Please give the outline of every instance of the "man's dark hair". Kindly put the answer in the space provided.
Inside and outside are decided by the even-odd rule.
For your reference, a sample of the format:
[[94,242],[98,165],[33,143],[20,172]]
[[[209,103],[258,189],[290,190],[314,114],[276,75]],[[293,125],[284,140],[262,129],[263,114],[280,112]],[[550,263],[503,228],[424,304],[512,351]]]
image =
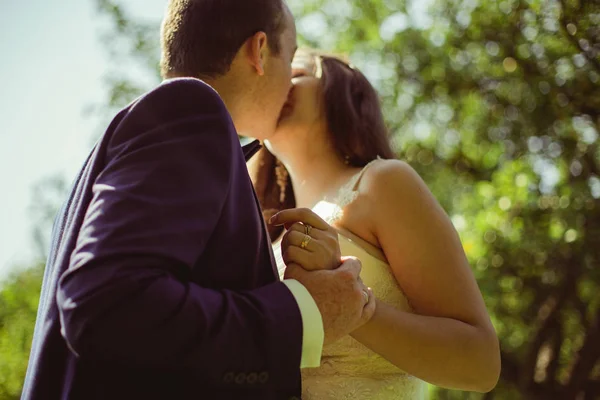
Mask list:
[[178,76],[201,77],[213,78],[227,73],[236,54],[245,41],[253,35],[261,31],[266,33],[270,50],[277,55],[280,50],[280,42],[284,24],[283,0],[170,0],[162,30],[162,48],[161,71],[163,78]]

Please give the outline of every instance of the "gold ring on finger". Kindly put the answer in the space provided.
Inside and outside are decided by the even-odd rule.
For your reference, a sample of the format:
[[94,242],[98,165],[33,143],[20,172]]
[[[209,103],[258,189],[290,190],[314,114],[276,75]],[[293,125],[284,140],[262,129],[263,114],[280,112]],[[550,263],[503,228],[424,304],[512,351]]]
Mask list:
[[301,249],[306,249],[309,243],[312,239],[312,238],[310,235],[306,234],[303,239],[300,245]]
[[304,224],[305,229],[305,233],[306,235],[310,235],[311,229],[312,231],[312,226],[308,224]]

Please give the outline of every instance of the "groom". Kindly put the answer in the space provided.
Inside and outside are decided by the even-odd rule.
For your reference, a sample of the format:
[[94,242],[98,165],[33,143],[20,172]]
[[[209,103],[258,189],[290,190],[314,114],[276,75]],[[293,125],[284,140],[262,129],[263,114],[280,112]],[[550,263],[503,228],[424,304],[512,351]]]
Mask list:
[[299,368],[319,366],[323,342],[334,341],[367,321],[374,313],[374,302],[363,298],[364,287],[358,278],[360,264],[357,260],[340,261],[338,249],[330,244],[333,231],[308,210],[290,210],[280,215],[277,222],[288,225],[299,222],[313,225],[314,243],[327,250],[324,255],[301,250],[323,269],[307,272],[298,259],[293,274],[296,279],[278,281],[269,240],[244,161],[258,146],[240,147],[237,133],[265,140],[273,132],[290,86],[290,65],[296,46],[295,26],[290,11],[281,0],[171,0],[162,30],[163,57],[162,64],[165,82],[120,111],[90,154],[56,223],[41,296],[28,372],[22,398],[27,400],[90,399],[290,399],[301,395]]

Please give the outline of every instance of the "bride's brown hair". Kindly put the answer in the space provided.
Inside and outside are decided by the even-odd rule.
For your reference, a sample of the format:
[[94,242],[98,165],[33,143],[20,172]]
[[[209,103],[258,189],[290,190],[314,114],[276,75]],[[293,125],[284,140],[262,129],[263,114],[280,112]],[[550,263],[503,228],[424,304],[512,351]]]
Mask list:
[[[322,75],[320,81],[328,130],[334,148],[345,163],[354,167],[363,167],[379,156],[384,159],[395,158],[388,136],[388,132],[383,117],[379,97],[372,85],[362,73],[340,57],[321,53],[315,50],[301,50],[316,58],[322,69]],[[249,172],[262,208],[264,217],[268,220],[274,214],[282,210],[295,207],[295,198],[287,170],[275,156],[263,147],[249,164]],[[273,241],[281,234],[283,227],[269,227],[269,235]]]

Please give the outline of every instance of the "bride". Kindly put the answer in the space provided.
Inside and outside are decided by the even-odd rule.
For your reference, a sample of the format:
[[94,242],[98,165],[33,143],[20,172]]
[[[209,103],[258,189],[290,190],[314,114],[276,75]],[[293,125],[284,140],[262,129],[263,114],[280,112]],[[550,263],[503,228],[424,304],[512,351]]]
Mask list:
[[[310,208],[337,229],[342,256],[357,256],[362,262],[361,279],[373,289],[378,309],[370,322],[343,339],[325,346],[320,368],[302,370],[303,399],[425,399],[426,382],[445,388],[483,392],[492,390],[499,378],[500,360],[498,340],[458,237],[449,219],[416,172],[407,164],[394,158],[387,136],[377,94],[362,73],[339,58],[307,50],[298,52],[293,63],[292,88],[281,115],[276,132],[248,166],[267,220],[281,210],[296,207]],[[283,227],[271,225],[270,232],[281,276],[285,273],[285,255],[280,254]],[[302,251],[311,251],[311,242],[305,242]]]

